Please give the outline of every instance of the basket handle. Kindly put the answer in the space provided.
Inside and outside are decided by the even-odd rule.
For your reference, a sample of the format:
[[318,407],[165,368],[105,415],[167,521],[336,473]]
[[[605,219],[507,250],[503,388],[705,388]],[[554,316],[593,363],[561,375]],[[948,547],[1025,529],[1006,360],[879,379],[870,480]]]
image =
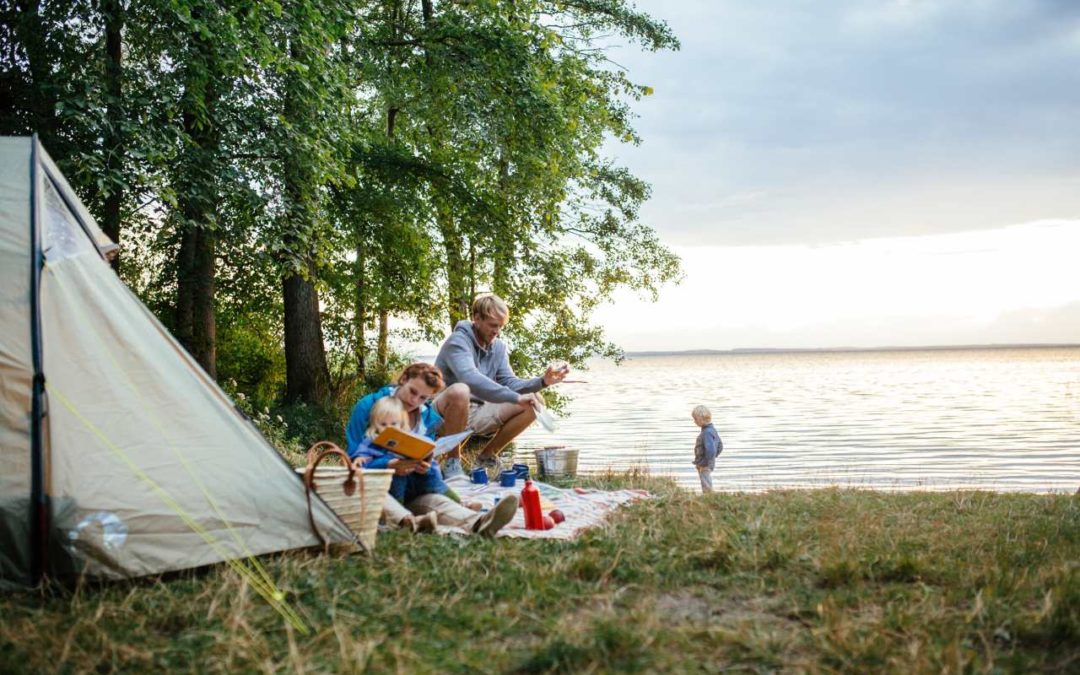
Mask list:
[[[363,465],[359,458],[350,461],[344,450],[334,443],[329,441],[319,441],[312,445],[306,453],[306,461],[309,468],[319,459],[320,455],[330,451],[337,451],[346,466],[352,464],[357,471],[361,470]],[[326,449],[320,451],[323,447]]]
[[351,495],[355,492],[358,483],[360,484],[362,501],[364,488],[362,480],[358,481],[356,475],[363,472],[361,459],[350,460],[347,454],[337,445],[328,441],[319,441],[311,446],[307,452],[307,465],[304,476],[305,493],[310,526],[326,552],[329,550],[329,541],[321,532],[316,525],[311,503],[311,493],[316,490],[315,475],[317,466],[326,458],[332,456],[339,456],[348,470],[345,480],[341,483],[344,494]]

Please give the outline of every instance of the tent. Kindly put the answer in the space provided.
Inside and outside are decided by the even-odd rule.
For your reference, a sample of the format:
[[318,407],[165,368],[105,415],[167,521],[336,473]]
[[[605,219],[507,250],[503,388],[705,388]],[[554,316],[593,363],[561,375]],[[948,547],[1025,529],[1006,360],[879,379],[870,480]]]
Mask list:
[[[223,561],[242,562],[241,570],[261,569],[253,556],[320,544],[311,529],[303,485],[299,477],[109,267],[105,256],[116,247],[101,231],[36,138],[0,138],[0,585],[33,586],[43,574],[55,577],[125,578],[197,567]],[[355,535],[324,502],[312,500],[314,524],[331,543],[352,545]]]

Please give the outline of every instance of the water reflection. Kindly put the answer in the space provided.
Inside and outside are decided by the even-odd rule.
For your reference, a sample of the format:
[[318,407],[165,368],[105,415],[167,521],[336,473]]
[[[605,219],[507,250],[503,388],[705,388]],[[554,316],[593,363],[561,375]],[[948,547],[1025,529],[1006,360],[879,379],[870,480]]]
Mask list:
[[982,488],[1003,491],[1075,491],[1080,482],[1080,348],[1027,348],[1023,349],[821,353],[783,353],[640,357],[616,366],[608,362],[594,362],[586,378],[589,384],[563,386],[574,396],[554,435],[534,426],[518,443],[518,458],[531,457],[533,448],[562,443],[580,449],[579,469],[583,472],[644,466],[655,475],[672,475],[683,485],[696,488],[698,481],[691,463],[697,430],[689,411],[700,402],[708,406],[726,447],[713,478],[718,489],[741,490],[832,485],[896,489]]

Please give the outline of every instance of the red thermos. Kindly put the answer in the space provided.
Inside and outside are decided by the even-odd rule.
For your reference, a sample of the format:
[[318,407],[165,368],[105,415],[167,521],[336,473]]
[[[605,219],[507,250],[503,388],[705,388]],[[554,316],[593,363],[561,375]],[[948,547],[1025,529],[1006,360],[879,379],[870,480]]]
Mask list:
[[524,510],[526,529],[535,530],[544,530],[543,515],[541,507],[539,490],[534,486],[531,480],[526,480],[525,485],[521,493],[521,499]]

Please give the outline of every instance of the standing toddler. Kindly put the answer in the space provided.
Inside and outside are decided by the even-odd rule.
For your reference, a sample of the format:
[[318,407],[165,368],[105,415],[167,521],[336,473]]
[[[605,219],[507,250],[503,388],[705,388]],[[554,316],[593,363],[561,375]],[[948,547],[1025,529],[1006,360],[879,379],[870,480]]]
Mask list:
[[692,412],[693,421],[702,429],[696,440],[694,464],[698,472],[703,493],[711,493],[713,490],[711,474],[714,469],[716,457],[723,450],[723,444],[711,421],[711,412],[705,405],[697,405]]

